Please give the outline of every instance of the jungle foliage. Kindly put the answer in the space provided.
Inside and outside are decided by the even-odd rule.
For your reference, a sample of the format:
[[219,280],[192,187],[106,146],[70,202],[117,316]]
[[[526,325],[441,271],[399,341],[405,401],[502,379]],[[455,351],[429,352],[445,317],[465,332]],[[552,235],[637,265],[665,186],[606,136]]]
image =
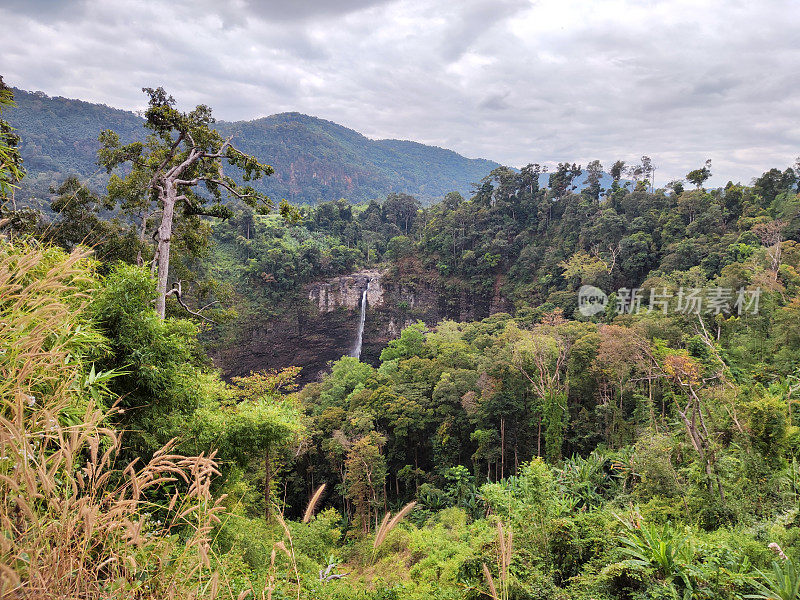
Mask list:
[[[427,209],[405,193],[357,207],[341,201],[264,216],[240,206],[223,225],[205,218],[176,234],[173,273],[192,282],[191,302],[234,300],[241,317],[296,296],[299,283],[376,262],[404,286],[431,286],[446,297],[464,293],[488,306],[497,294],[510,300],[509,309],[471,322],[410,323],[372,365],[342,357],[323,378],[298,390],[296,367],[224,381],[210,364],[199,335],[210,323],[173,302],[163,320],[155,310],[155,278],[137,259],[150,256],[134,225],[75,179],[67,180],[54,194],[55,221],[0,219],[0,596],[46,598],[281,598],[712,599],[797,599],[800,586],[800,413],[800,261],[797,181],[795,169],[771,170],[750,184],[705,191],[708,164],[687,176],[696,189],[653,189],[647,162],[629,171],[633,184],[622,182],[623,164],[614,164],[612,188],[571,189],[581,166],[563,163],[540,189],[540,168],[499,169],[479,184],[469,201],[454,193]],[[680,311],[676,303],[679,289],[760,289],[758,309],[738,310],[731,296],[727,310]],[[641,311],[627,311],[619,293],[594,316],[577,311],[577,288],[642,288]],[[4,207],[22,173],[17,160],[0,166]],[[3,151],[13,159],[16,140],[6,127]],[[667,306],[650,289],[674,294]]]

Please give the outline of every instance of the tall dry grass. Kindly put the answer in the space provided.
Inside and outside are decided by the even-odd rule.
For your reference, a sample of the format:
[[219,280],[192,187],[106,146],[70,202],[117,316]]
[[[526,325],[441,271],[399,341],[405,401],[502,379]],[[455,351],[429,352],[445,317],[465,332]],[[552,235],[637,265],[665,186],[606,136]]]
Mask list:
[[317,489],[314,493],[309,501],[302,520],[303,523],[306,524],[310,522],[314,515],[314,513],[323,493],[326,488],[326,483],[322,483]]
[[374,563],[377,559],[378,550],[392,530],[413,510],[417,503],[415,500],[405,505],[393,516],[390,510],[386,512],[382,521],[376,532],[372,550],[372,562]]
[[495,600],[507,600],[509,597],[510,578],[509,571],[513,553],[513,534],[511,529],[506,530],[503,525],[499,520],[496,525],[497,529],[497,564],[500,583],[499,590],[488,566],[483,562],[482,569],[489,588],[488,596]]
[[145,464],[116,465],[121,435],[108,425],[108,413],[87,390],[87,356],[103,343],[83,317],[93,282],[90,263],[84,254],[8,244],[0,238],[0,529],[0,598],[73,599],[119,599],[211,598],[217,595],[221,583],[211,567],[210,532],[222,507],[211,498],[210,483],[217,470],[213,456],[186,457],[173,453],[169,444]]
[[376,551],[385,540],[388,535],[402,520],[406,516],[411,512],[417,503],[415,500],[404,505],[399,512],[393,516],[390,511],[386,513],[379,528],[376,533],[375,539],[373,543],[373,550]]

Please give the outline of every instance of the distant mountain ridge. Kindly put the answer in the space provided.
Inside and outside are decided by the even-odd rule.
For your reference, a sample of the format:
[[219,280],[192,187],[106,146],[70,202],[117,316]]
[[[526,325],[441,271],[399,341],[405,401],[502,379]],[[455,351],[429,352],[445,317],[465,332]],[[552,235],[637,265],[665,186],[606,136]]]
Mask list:
[[[455,190],[468,197],[474,183],[479,181],[500,164],[489,160],[466,158],[453,151],[410,141],[386,139],[372,140],[355,131],[333,122],[295,112],[288,112],[248,121],[218,122],[214,126],[224,135],[233,135],[238,147],[274,167],[276,174],[259,182],[256,186],[276,200],[283,198],[298,203],[313,203],[341,198],[356,202],[384,197],[391,192],[407,192],[427,203]],[[132,112],[87,102],[14,89],[17,106],[4,113],[22,138],[21,148],[27,173],[20,196],[46,196],[49,188],[61,182],[67,175],[75,174],[99,189],[104,186],[106,175],[96,164],[97,136],[103,129],[114,129],[125,143],[145,137],[141,117]]]

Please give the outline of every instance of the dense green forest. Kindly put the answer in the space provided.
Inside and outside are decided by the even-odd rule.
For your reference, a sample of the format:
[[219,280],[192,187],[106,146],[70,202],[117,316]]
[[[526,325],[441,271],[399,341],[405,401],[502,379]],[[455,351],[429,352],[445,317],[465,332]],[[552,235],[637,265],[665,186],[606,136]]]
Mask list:
[[[252,154],[269,158],[276,168],[275,176],[257,183],[260,190],[278,200],[285,198],[293,202],[309,204],[345,197],[353,201],[366,201],[395,192],[408,192],[428,203],[452,190],[468,193],[471,183],[482,178],[499,164],[487,160],[466,158],[449,150],[401,140],[372,140],[352,130],[332,122],[298,113],[282,113],[250,121],[220,122],[215,126],[225,136],[233,135],[242,149]],[[20,147],[28,169],[28,176],[21,184],[19,195],[24,199],[46,196],[50,187],[57,187],[68,175],[78,176],[96,192],[104,188],[108,176],[96,165],[97,137],[102,130],[113,129],[126,142],[144,139],[143,119],[136,114],[103,105],[15,89],[16,106],[6,110],[6,120],[23,134]]]
[[[140,137],[102,133],[97,160],[109,178],[107,191],[97,194],[75,177],[66,178],[47,199],[47,214],[14,205],[11,191],[24,180],[18,133],[0,121],[0,520],[0,596],[45,598],[574,599],[795,599],[800,597],[800,201],[796,168],[772,169],[750,183],[706,189],[709,163],[666,187],[653,190],[649,158],[628,167],[563,163],[543,178],[542,167],[496,168],[467,195],[454,191],[429,206],[401,190],[371,203],[325,202],[313,207],[274,206],[248,183],[271,175],[268,167],[218,134],[207,106],[184,114],[161,88],[151,90]],[[455,307],[448,320],[411,325],[385,347],[375,365],[344,356],[319,380],[299,388],[297,367],[224,380],[208,359],[209,345],[236,338],[238,326],[297,301],[301,284],[366,266],[381,267],[389,281],[435,290],[445,312],[465,297],[480,318],[460,323]],[[578,297],[586,285],[608,292],[607,302],[588,312]],[[13,99],[2,86],[3,111]]]

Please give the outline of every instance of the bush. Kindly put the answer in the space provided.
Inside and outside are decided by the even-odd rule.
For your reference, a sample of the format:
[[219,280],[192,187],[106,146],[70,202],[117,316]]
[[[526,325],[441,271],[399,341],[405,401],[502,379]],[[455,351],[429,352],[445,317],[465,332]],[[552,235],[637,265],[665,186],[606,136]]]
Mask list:
[[750,412],[750,431],[753,447],[765,457],[769,458],[773,462],[782,460],[788,447],[788,429],[787,408],[784,402],[778,398],[768,396],[749,403],[748,407]]

